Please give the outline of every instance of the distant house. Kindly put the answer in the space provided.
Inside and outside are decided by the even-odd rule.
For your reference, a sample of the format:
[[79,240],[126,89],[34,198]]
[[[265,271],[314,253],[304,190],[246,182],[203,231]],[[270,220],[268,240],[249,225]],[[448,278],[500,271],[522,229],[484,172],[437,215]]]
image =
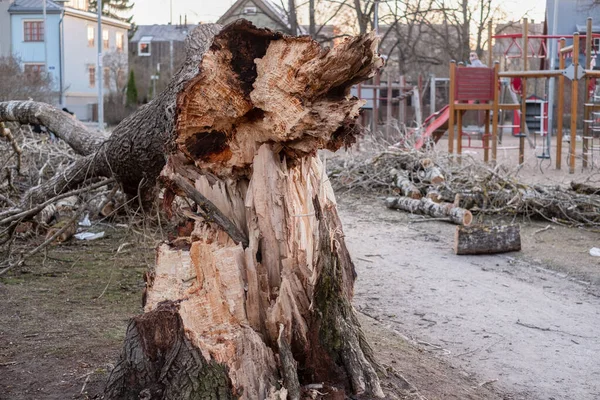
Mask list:
[[[547,30],[548,34],[552,34],[554,27],[554,2],[558,1],[558,5],[556,35],[567,35],[572,36],[575,31],[585,36],[586,28],[587,18],[591,16],[593,24],[593,33],[600,33],[600,5],[595,0],[546,0],[546,12]],[[581,47],[580,61],[584,63],[585,40],[581,38],[580,49]],[[593,46],[596,53],[600,50],[600,38],[593,40]],[[600,60],[596,59],[597,64],[596,68],[600,68]],[[572,44],[572,39],[567,39],[567,45]]]
[[[80,120],[92,120],[97,104],[97,74],[101,72],[105,78],[111,77],[108,68],[98,72],[97,61],[97,40],[102,40],[104,52],[127,53],[127,34],[130,24],[104,16],[102,34],[97,33],[97,14],[88,12],[88,0],[46,0],[46,18],[48,26],[44,28],[43,9],[43,0],[0,0],[0,55],[13,55],[20,60],[26,73],[37,74],[47,72],[52,79],[57,94],[56,103],[75,112]],[[105,79],[105,86],[108,91],[112,88],[111,79]]]
[[286,33],[291,33],[291,28],[288,19],[286,11],[270,0],[237,0],[217,21],[218,24],[226,25],[242,18],[251,22],[256,26],[262,28],[268,28],[274,31],[278,31]]
[[[290,34],[291,30],[287,12],[271,0],[238,0],[218,19],[217,23],[224,25],[231,23],[239,19],[245,19],[251,22],[256,26],[260,28],[267,28],[272,30]],[[333,46],[333,38],[338,33],[334,25],[316,26],[315,39],[326,46]],[[309,26],[305,25],[299,25],[297,35],[309,35]]]
[[11,30],[10,15],[8,12],[8,9],[13,2],[9,0],[0,0],[0,57],[7,57],[11,55],[11,38],[10,34]]
[[129,64],[135,75],[138,94],[141,101],[148,101],[152,99],[155,93],[161,92],[166,86],[172,77],[185,61],[185,40],[188,35],[196,26],[184,24],[174,25],[139,25],[135,33],[129,42]]

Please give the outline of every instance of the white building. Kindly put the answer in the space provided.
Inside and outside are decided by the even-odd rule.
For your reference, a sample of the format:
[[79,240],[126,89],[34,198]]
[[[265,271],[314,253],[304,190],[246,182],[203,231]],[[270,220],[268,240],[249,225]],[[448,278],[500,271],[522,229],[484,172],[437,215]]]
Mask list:
[[[92,120],[97,106],[98,56],[98,40],[102,40],[104,53],[117,52],[127,55],[127,35],[130,24],[108,17],[102,17],[102,34],[97,33],[97,14],[88,12],[88,0],[46,0],[46,12],[47,30],[44,26],[43,9],[43,0],[0,0],[0,56],[14,55],[21,61],[25,71],[31,73],[39,73],[47,71],[51,77],[57,94],[56,104],[75,112],[80,120]],[[114,79],[105,79],[106,92],[114,88]],[[127,73],[126,61],[121,75],[126,79]],[[106,78],[111,74],[106,67],[102,72]]]

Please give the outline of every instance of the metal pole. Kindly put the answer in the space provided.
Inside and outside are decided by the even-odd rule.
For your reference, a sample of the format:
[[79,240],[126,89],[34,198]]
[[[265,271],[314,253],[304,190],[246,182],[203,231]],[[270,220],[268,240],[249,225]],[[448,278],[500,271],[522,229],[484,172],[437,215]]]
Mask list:
[[[553,129],[555,94],[555,78],[551,77],[549,80],[548,89],[548,130],[546,138],[547,142],[543,157],[550,156],[551,150],[551,138]],[[550,50],[549,54],[550,58],[550,69],[554,71],[556,64],[556,59],[557,51],[556,49],[557,39],[550,39]],[[554,0],[553,15],[552,35],[557,36],[557,24],[558,6],[559,0]]]
[[98,90],[98,124],[100,130],[104,130],[104,118],[103,95],[103,67],[102,58],[103,46],[102,23],[102,0],[97,0],[98,26],[98,58],[97,62],[98,68],[97,74]]
[[44,71],[47,77],[49,73],[48,64],[47,40],[47,35],[48,31],[47,26],[46,0],[42,0],[43,6],[43,27],[44,49],[44,65],[45,71]]

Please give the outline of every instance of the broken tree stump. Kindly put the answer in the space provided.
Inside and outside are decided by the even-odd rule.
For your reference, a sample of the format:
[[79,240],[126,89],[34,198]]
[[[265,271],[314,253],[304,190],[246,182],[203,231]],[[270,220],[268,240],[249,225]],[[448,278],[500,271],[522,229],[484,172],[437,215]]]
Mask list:
[[[351,302],[356,273],[345,242],[333,192],[317,154],[320,149],[336,150],[353,143],[358,132],[356,122],[362,102],[349,94],[351,86],[372,76],[382,62],[375,52],[377,39],[374,34],[345,39],[331,49],[324,49],[310,37],[292,37],[255,27],[245,20],[222,28],[201,25],[189,36],[203,42],[199,50],[188,50],[188,64],[197,66],[184,79],[176,79],[159,98],[165,103],[153,102],[124,122],[124,130],[139,126],[133,122],[155,116],[166,122],[150,132],[167,140],[160,149],[160,177],[150,176],[164,187],[163,206],[168,213],[184,215],[192,225],[183,235],[158,247],[155,268],[146,275],[145,314],[130,323],[121,358],[110,376],[105,391],[106,400],[147,398],[167,400],[210,399],[298,399],[304,386],[318,381],[343,396],[384,397],[372,351],[365,339]],[[177,101],[166,102],[169,94]]]
[[521,250],[520,225],[492,226],[476,225],[478,226],[458,226],[455,235],[455,244],[454,248],[455,254],[461,255],[494,254]]
[[436,203],[428,198],[424,198],[417,200],[405,197],[391,197],[386,199],[386,206],[391,209],[396,209],[418,214],[428,215],[437,218],[446,218],[453,223],[467,226],[471,224],[473,218],[470,211],[459,207],[457,207],[450,203]]

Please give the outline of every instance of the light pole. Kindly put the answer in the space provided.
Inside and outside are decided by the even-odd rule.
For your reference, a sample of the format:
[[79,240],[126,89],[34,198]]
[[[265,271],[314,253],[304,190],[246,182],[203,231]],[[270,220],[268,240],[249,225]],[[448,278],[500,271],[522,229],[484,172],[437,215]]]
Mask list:
[[102,0],[97,0],[97,7],[98,19],[97,23],[98,27],[98,58],[97,62],[98,68],[97,74],[98,90],[98,123],[100,131],[104,130],[104,118],[103,95],[103,69],[102,56],[103,46],[102,23]]
[[[548,85],[548,130],[546,139],[547,143],[546,147],[547,155],[544,151],[543,157],[550,157],[551,149],[551,134],[553,130],[554,104],[555,100],[555,77],[550,77]],[[554,70],[556,65],[555,60],[557,49],[557,40],[553,37],[550,43],[550,69]],[[554,0],[552,26],[552,35],[557,36],[557,24],[558,6],[559,0]],[[543,131],[543,121],[542,119],[541,124]]]
[[43,8],[43,27],[44,49],[44,62],[45,76],[47,77],[49,73],[48,64],[47,40],[47,31],[48,33],[47,24],[47,19],[46,0],[42,0]]

